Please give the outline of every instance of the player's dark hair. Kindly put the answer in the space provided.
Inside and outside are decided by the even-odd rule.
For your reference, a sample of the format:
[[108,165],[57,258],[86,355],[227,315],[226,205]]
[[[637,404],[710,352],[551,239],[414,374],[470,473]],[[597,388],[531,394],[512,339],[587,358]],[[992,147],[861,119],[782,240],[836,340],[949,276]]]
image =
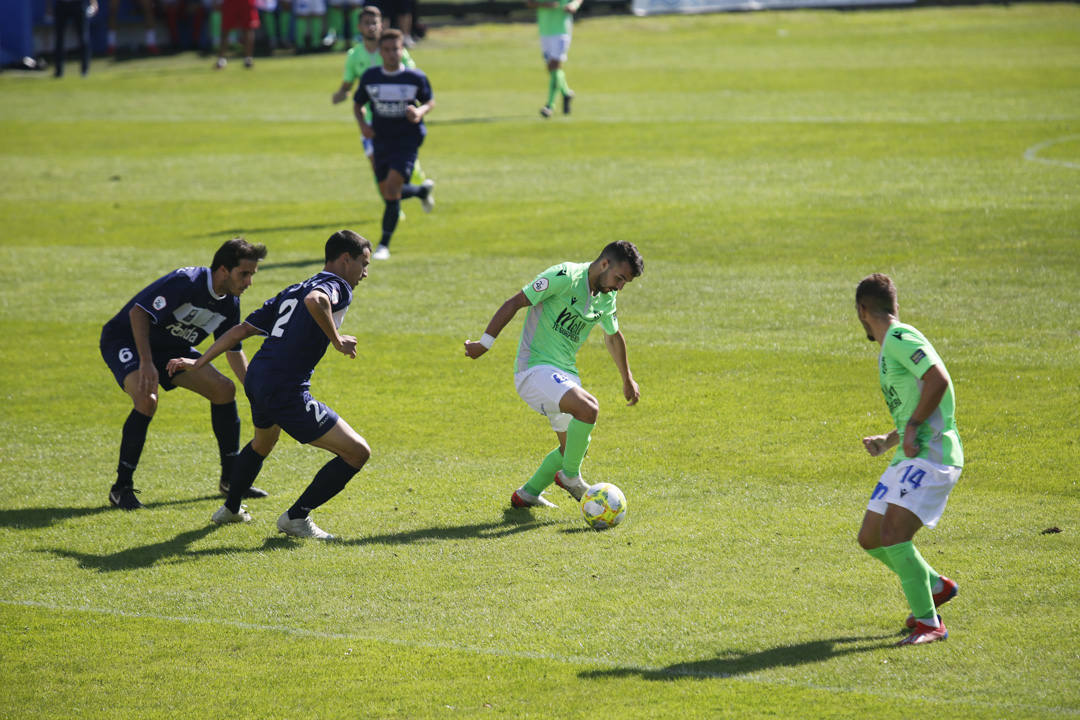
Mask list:
[[239,265],[241,260],[253,260],[257,262],[264,259],[267,255],[267,248],[262,244],[252,244],[242,237],[238,236],[225,242],[215,253],[210,268],[212,272],[221,266],[230,271]]
[[376,6],[372,5],[365,5],[362,9],[360,15],[361,18],[365,16],[373,16],[381,20],[382,16],[380,8]]
[[874,273],[862,279],[856,288],[856,303],[864,306],[873,314],[884,316],[897,314],[897,290],[891,278],[887,275],[880,273]]
[[370,251],[371,247],[370,241],[351,230],[344,229],[336,232],[330,236],[325,245],[325,259],[328,264],[340,257],[342,253],[347,252],[353,259],[362,255],[365,249]]
[[385,29],[381,34],[380,33],[379,42],[380,47],[385,40],[399,40],[403,41],[404,37],[403,33],[399,30],[395,28]]
[[628,262],[633,277],[637,277],[642,274],[644,267],[644,261],[635,245],[631,242],[625,241],[616,241],[609,244],[603,249],[597,260],[606,258],[612,263]]

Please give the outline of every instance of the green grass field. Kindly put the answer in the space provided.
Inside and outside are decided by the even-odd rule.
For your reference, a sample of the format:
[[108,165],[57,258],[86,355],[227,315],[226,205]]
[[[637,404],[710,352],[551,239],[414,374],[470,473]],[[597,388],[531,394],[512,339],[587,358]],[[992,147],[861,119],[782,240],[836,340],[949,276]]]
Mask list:
[[[147,510],[128,514],[107,507],[122,422],[130,407],[97,353],[99,328],[138,288],[177,266],[207,264],[218,244],[239,233],[271,250],[243,303],[244,312],[321,267],[322,242],[342,226],[377,239],[381,210],[348,106],[331,106],[342,56],[279,57],[216,73],[195,55],[93,65],[89,78],[0,75],[0,569],[0,718],[831,717],[1057,718],[1080,716],[1080,11],[1073,4],[867,12],[800,12],[591,20],[578,24],[567,74],[579,97],[572,117],[538,118],[547,84],[531,23],[434,29],[414,53],[438,95],[421,161],[438,183],[434,214],[408,203],[391,258],[361,283],[343,329],[361,340],[358,360],[327,354],[312,388],[370,441],[373,460],[315,519],[342,543],[292,542],[273,526],[328,455],[284,437],[258,480],[273,497],[249,503],[253,523],[215,528],[217,457],[205,401],[184,390],[163,395],[135,481]],[[586,531],[571,500],[555,487],[556,510],[510,513],[507,499],[554,443],[546,422],[517,399],[510,375],[520,316],[484,359],[466,361],[460,343],[481,333],[495,308],[542,269],[564,260],[589,260],[611,239],[631,239],[643,250],[647,270],[619,296],[620,319],[643,400],[625,408],[618,376],[598,337],[585,346],[578,365],[601,406],[585,477],[618,483],[630,500],[629,520],[611,533]],[[866,342],[854,313],[854,284],[871,271],[892,273],[900,289],[901,317],[929,335],[951,370],[968,464],[938,529],[916,537],[928,561],[961,584],[960,596],[944,609],[950,641],[896,650],[907,607],[896,578],[859,549],[854,536],[884,459],[866,456],[859,438],[890,427],[875,375],[876,346]],[[240,400],[244,443],[251,435],[246,399]]]

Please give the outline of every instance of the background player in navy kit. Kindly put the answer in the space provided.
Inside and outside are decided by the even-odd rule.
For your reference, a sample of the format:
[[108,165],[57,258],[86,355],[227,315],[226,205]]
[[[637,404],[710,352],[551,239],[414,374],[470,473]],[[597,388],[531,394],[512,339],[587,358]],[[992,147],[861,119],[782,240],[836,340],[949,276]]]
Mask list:
[[[259,261],[267,256],[266,248],[238,237],[224,243],[214,256],[210,267],[185,267],[174,271],[145,287],[103,326],[100,342],[102,356],[122,388],[135,404],[123,427],[116,481],[109,493],[109,503],[127,510],[143,508],[133,487],[133,476],[144,445],[148,427],[157,407],[159,385],[167,391],[178,385],[210,399],[212,426],[221,454],[222,473],[219,489],[227,494],[229,474],[238,449],[240,426],[233,383],[210,365],[172,381],[165,373],[167,360],[179,356],[198,358],[199,353],[194,347],[212,333],[219,339],[240,321],[239,295],[250,286]],[[230,344],[227,359],[235,375],[243,383],[248,363],[239,343]],[[247,497],[261,497],[267,494],[256,488],[249,488]]]
[[366,441],[329,407],[314,399],[309,391],[312,372],[329,345],[351,358],[356,358],[357,339],[338,331],[352,297],[352,290],[366,276],[371,257],[371,243],[351,230],[340,230],[325,242],[325,269],[304,282],[286,288],[219,339],[197,361],[185,356],[171,360],[167,369],[179,379],[191,372],[199,372],[209,361],[234,344],[258,333],[267,337],[252,359],[244,385],[251,407],[255,438],[240,451],[231,480],[231,490],[224,505],[213,514],[212,521],[219,524],[252,520],[241,504],[245,489],[251,486],[283,429],[297,441],[327,450],[337,456],[322,467],[294,505],[276,520],[279,531],[298,537],[333,538],[313,523],[308,514],[337,494],[364,465],[371,454]]
[[[373,167],[385,205],[380,243],[373,257],[380,260],[389,258],[389,243],[399,218],[401,199],[419,197],[427,213],[434,207],[433,180],[427,179],[420,185],[407,184],[406,179],[410,178],[426,133],[423,117],[431,110],[435,103],[428,78],[422,71],[405,67],[402,60],[404,50],[403,37],[400,31],[391,29],[382,33],[378,42],[384,65],[367,69],[361,77],[354,98],[354,113],[363,136],[372,140],[374,146]],[[363,107],[370,102],[373,122],[368,123],[364,116]]]

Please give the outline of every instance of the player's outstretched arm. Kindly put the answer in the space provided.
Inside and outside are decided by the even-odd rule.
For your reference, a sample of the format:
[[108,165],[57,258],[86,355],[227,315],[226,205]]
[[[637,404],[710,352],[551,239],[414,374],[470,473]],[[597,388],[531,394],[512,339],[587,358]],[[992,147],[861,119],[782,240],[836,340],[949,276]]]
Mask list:
[[628,362],[626,345],[624,335],[619,331],[611,335],[605,335],[605,343],[608,351],[613,359],[623,381],[623,391],[628,406],[636,405],[640,397],[640,390],[632,375]]
[[249,337],[260,332],[253,326],[245,322],[235,326],[215,341],[202,356],[197,359],[185,358],[172,358],[166,366],[170,377],[187,370],[197,370],[207,365],[214,359]]
[[340,334],[333,320],[332,307],[329,297],[323,292],[319,290],[313,290],[304,297],[304,304],[316,322],[326,335],[335,349],[353,359],[356,357],[357,339],[352,336]]
[[899,434],[895,429],[886,434],[864,437],[862,440],[864,447],[871,456],[876,457],[882,454],[899,443]]
[[532,305],[522,290],[506,301],[505,301],[495,313],[488,325],[482,338],[478,341],[466,340],[464,344],[466,357],[477,359],[489,349],[498,335],[520,309]]

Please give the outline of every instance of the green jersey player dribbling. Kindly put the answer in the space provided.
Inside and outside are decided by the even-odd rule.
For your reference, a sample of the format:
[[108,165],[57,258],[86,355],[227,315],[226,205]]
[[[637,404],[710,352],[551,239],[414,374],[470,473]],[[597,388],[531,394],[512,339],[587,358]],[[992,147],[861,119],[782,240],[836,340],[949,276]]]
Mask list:
[[515,386],[522,399],[535,410],[547,417],[560,445],[547,454],[532,477],[510,497],[514,507],[555,506],[540,494],[554,481],[579,501],[588,486],[581,478],[580,468],[598,416],[598,400],[582,388],[575,355],[597,323],[604,329],[606,346],[622,378],[624,398],[633,406],[641,394],[629,368],[625,340],[619,329],[616,311],[616,294],[643,271],[643,261],[636,247],[626,240],[608,244],[592,263],[561,263],[545,270],[497,310],[479,341],[465,341],[465,354],[475,360],[491,348],[496,337],[520,309],[528,307],[514,367]]
[[947,639],[948,633],[935,608],[957,596],[958,583],[937,573],[913,545],[913,537],[922,527],[935,528],[964,466],[963,450],[955,420],[955,394],[949,373],[933,346],[915,327],[900,323],[895,285],[887,275],[876,273],[861,280],[856,291],[856,311],[868,339],[881,346],[878,362],[879,384],[896,428],[888,433],[862,438],[868,454],[877,457],[890,448],[900,445],[872,492],[858,536],[859,545],[898,576],[911,611],[906,624],[913,631],[899,645],[916,645]]

